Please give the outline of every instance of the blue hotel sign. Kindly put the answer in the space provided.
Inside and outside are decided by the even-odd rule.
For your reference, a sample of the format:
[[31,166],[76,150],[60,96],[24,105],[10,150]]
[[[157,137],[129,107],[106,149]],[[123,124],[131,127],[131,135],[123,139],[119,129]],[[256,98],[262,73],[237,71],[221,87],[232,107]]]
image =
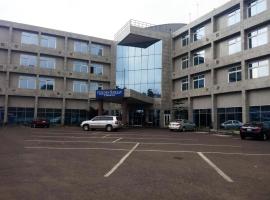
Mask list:
[[124,97],[124,89],[112,89],[110,90],[96,90],[96,99],[102,99],[120,97]]

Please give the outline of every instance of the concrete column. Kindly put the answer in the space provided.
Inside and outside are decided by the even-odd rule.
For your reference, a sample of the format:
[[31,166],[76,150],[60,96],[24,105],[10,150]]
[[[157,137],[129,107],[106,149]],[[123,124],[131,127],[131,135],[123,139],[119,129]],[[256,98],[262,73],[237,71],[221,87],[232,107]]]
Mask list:
[[217,130],[218,129],[217,118],[217,106],[216,97],[213,93],[211,96],[211,119],[212,125],[214,130]]
[[36,94],[35,98],[34,107],[34,118],[36,119],[37,118],[38,104],[38,97]]
[[62,102],[61,117],[61,125],[63,126],[65,123],[65,113],[66,103],[66,99],[64,98],[63,97]]
[[248,95],[246,90],[242,90],[242,122],[245,123],[249,121],[249,112],[248,99]]
[[193,103],[191,97],[188,97],[188,119],[189,121],[193,121]]
[[99,116],[103,114],[103,101],[101,100],[99,101],[98,102],[98,114]]
[[128,106],[126,98],[125,100],[124,98],[121,105],[122,111],[122,122],[124,125],[128,124],[128,112],[129,114],[128,110]]
[[4,107],[4,122],[3,120],[4,125],[8,123],[8,105],[9,97],[6,93],[5,97],[5,101],[4,104],[5,102]]

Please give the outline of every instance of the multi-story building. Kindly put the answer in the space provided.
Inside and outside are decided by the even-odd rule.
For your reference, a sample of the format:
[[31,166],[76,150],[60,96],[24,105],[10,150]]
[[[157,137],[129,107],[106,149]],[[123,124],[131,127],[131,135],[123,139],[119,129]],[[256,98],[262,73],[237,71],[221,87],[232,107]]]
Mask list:
[[[132,20],[125,25],[115,36],[114,41],[4,21],[0,21],[0,121],[7,123],[20,123],[36,117],[49,118],[52,123],[67,124],[74,124],[99,113],[122,114],[123,120],[131,125],[141,125],[145,122],[151,125],[165,127],[172,118],[187,118],[195,122],[199,126],[206,126],[216,128],[224,121],[233,119],[245,122],[252,120],[261,121],[270,120],[270,0],[233,0],[189,24],[166,24],[157,26]],[[116,89],[125,89],[122,97],[97,99],[96,90]]]

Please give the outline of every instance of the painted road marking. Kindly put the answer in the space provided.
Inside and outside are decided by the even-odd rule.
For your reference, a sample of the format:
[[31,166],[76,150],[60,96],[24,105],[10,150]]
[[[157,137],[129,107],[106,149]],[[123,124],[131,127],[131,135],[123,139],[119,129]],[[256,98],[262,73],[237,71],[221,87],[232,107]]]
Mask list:
[[[81,147],[58,147],[40,146],[26,146],[25,149],[39,149],[58,150],[95,150],[114,151],[129,151],[129,149],[117,148],[89,148],[85,147],[79,148]],[[150,149],[146,149],[142,150],[135,150],[135,152],[149,152],[166,153],[199,153],[196,151],[190,151],[168,150]],[[235,152],[231,153],[221,152],[201,152],[204,154],[212,154],[231,155],[250,156],[270,156],[270,154],[264,154],[246,153],[241,153]],[[111,142],[106,142],[109,144],[111,144]]]
[[115,140],[111,143],[115,143],[121,140],[123,138],[119,138]]
[[227,175],[219,168],[209,159],[201,152],[197,152],[200,157],[207,163],[221,176],[228,182],[232,182],[230,183],[235,182]]
[[[119,141],[126,138],[119,138],[111,142],[107,142],[89,141],[80,141],[76,140],[72,141],[48,140],[45,139],[41,140],[25,140],[23,141],[30,142],[47,142],[58,143],[56,142],[63,143],[98,143],[102,143],[106,144],[111,143],[116,143],[116,142],[120,144],[134,144],[138,142],[123,142],[125,141],[117,142]],[[171,145],[188,146],[198,146],[215,147],[226,147],[237,148],[241,148],[241,146],[225,145],[220,145],[202,144],[194,144],[176,143],[152,143],[142,142],[139,144],[144,145]],[[99,139],[101,139],[100,137]]]
[[[80,139],[85,139],[90,138],[88,139],[95,138],[97,139],[106,138],[105,136],[103,137],[89,136],[82,137],[74,136],[32,136],[30,137],[45,138],[64,138],[77,139],[75,138]],[[109,137],[112,138],[120,138],[118,137]]]
[[123,158],[107,173],[103,176],[106,178],[108,178],[115,170],[116,172],[116,170],[120,165],[124,163],[124,162],[131,154],[139,145],[141,143],[137,143]]
[[109,136],[110,136],[110,134],[107,134],[101,138],[105,138]]

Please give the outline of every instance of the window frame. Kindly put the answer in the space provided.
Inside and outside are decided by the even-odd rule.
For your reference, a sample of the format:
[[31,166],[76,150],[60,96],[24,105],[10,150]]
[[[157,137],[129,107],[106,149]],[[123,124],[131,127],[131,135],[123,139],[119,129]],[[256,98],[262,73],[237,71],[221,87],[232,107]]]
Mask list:
[[[20,66],[29,67],[33,68],[37,66],[37,56],[30,54],[32,55],[28,54],[20,54]],[[35,65],[30,65],[30,59],[33,58],[31,59],[35,58]],[[24,65],[22,60],[25,59],[26,60],[27,58],[27,65]]]
[[[257,15],[267,10],[267,1],[265,0],[255,0],[250,2],[249,2],[247,6],[247,14],[249,18]],[[265,2],[265,9],[259,12],[258,11],[258,4],[263,3],[261,2]],[[256,7],[256,11],[255,14],[252,15],[252,8],[255,7]]]
[[[238,8],[233,11],[227,14],[227,27],[234,25],[240,22],[241,20],[241,13],[240,8]],[[239,15],[239,19],[238,17]]]
[[181,39],[181,46],[184,47],[188,46],[189,44],[189,34],[186,34],[182,36]]
[[[205,88],[205,84],[206,86],[205,81],[205,75],[203,74],[195,76],[193,78],[193,89],[198,89]],[[201,88],[199,83],[202,79],[204,84],[203,83],[203,88],[202,86]],[[195,81],[196,82],[198,83],[196,85],[199,87],[195,87]]]
[[[22,32],[21,33],[21,44],[28,45],[38,45],[38,34],[30,32],[24,31]],[[24,40],[24,38],[28,37],[27,38],[29,39]]]
[[[18,87],[21,89],[34,89],[32,90],[36,89],[37,84],[36,83],[37,79],[36,81],[36,77],[32,76],[19,76],[19,82]],[[26,86],[26,88],[22,87],[22,82],[20,81],[26,81],[27,88]],[[29,87],[30,83],[29,85],[29,81],[34,81],[34,87]]]
[[[199,50],[201,51],[197,51],[193,53],[193,66],[198,66],[205,63],[205,52],[206,54],[205,50]],[[203,54],[204,61],[202,62],[204,63],[200,63],[199,57],[202,57],[200,56],[199,55]],[[195,60],[197,57],[197,60],[198,64],[195,64]],[[200,54],[198,55],[195,56],[195,54]]]
[[[73,81],[73,92],[78,93],[88,93],[89,92],[89,88],[87,82],[83,81]],[[75,85],[78,84],[79,84],[79,91],[76,91],[75,89]],[[83,87],[86,87],[86,92],[84,89],[82,90]]]
[[[75,72],[82,73],[89,73],[89,66],[87,62],[81,61],[75,60],[77,61],[73,61],[73,71]],[[81,69],[84,67],[86,67],[87,71],[86,69],[86,72],[85,72]],[[79,67],[80,70],[76,70],[76,67]]]
[[[189,68],[189,57],[187,54],[185,57],[184,55],[181,59],[181,69],[184,70]],[[185,68],[183,63],[186,63],[186,67]]]
[[[260,46],[265,45],[267,44],[269,40],[268,37],[268,28],[267,26],[265,27],[258,28],[256,29],[251,31],[247,34],[248,42],[248,48],[250,49],[255,48]],[[259,45],[258,41],[261,41],[260,37],[264,36],[262,35],[265,35],[266,41],[266,43],[260,44]],[[253,46],[252,39],[253,39],[256,38],[256,45]]]
[[[188,91],[189,89],[189,80],[187,76],[186,78],[182,79],[181,82],[181,91]],[[184,87],[185,86],[187,87]]]
[[[74,41],[73,51],[76,53],[87,54],[89,51],[89,43],[85,41],[75,40]],[[86,48],[85,50],[84,52],[84,48]],[[86,47],[83,46],[86,45]]]
[[[91,55],[98,56],[104,56],[104,46],[100,44],[93,44],[92,42],[90,50],[91,54]],[[101,55],[100,55],[99,51],[100,52],[101,49]],[[99,49],[98,50],[98,51],[95,50]],[[94,53],[97,52],[99,53]]]
[[[55,79],[51,78],[41,77],[39,79],[39,88],[40,90],[53,91],[55,90]],[[44,89],[41,88],[41,83],[42,81],[45,82],[46,88]],[[53,82],[52,83],[53,88],[52,89],[48,89],[48,84],[49,82]]]
[[[242,68],[239,64],[239,66],[234,66],[228,69],[228,83],[236,83],[242,81]],[[236,75],[236,81],[230,81],[230,75],[231,75],[234,74]],[[238,75],[240,72],[240,80],[238,80]],[[236,69],[233,71],[231,70]]]
[[[227,46],[228,44],[228,55],[232,55],[238,53],[239,51],[240,53],[242,49],[241,44],[241,36],[228,40]],[[230,48],[232,48],[231,52],[230,49]]]
[[[250,79],[254,79],[261,78],[269,76],[269,60],[267,59],[263,60],[260,60],[248,63],[248,78]],[[260,70],[260,68],[266,68],[268,73],[268,74],[261,76],[257,75],[259,76],[254,78],[250,76],[253,74],[250,71],[255,69]],[[259,64],[263,62],[267,62],[267,65],[262,65],[262,66]],[[255,64],[257,64],[257,66],[252,66]]]
[[[98,76],[102,76],[104,73],[104,65],[102,64],[96,63],[92,63],[91,66],[90,73]],[[95,70],[97,69],[101,69],[101,74],[95,73],[96,71]]]
[[[199,41],[203,39],[204,37],[205,39],[206,34],[205,30],[205,26],[201,26],[193,30],[193,42]],[[198,34],[201,33],[203,34]]]
[[[40,66],[39,64],[40,68],[45,69],[55,69],[56,67],[56,58],[52,57],[42,56],[40,56]],[[46,62],[46,66],[44,66],[41,64],[42,62]],[[52,67],[49,66],[50,61],[52,63],[53,63]]]
[[[57,45],[57,38],[53,36],[45,35],[41,35],[40,42],[40,46],[43,47],[47,48],[56,49]],[[50,45],[50,41],[54,41],[53,42],[54,45],[52,46]],[[43,45],[42,41],[43,42],[45,41],[47,42],[46,45]]]

